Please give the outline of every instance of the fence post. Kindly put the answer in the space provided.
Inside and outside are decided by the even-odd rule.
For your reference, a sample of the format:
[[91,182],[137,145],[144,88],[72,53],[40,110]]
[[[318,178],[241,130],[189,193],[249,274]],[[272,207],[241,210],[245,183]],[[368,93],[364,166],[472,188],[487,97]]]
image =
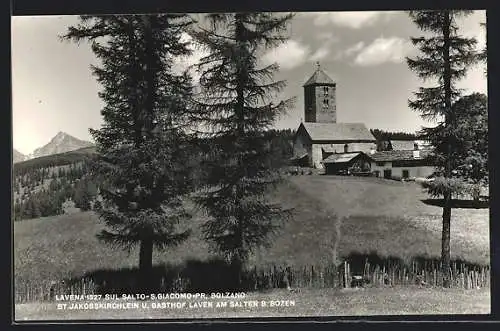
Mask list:
[[348,268],[347,270],[348,266],[347,261],[344,261],[344,288],[347,288],[347,286]]

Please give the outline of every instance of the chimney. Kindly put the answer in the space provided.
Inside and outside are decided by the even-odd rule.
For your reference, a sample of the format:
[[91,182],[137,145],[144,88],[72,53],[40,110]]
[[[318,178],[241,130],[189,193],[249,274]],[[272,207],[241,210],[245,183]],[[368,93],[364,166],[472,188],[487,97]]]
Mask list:
[[420,158],[420,152],[418,148],[418,144],[416,143],[414,143],[413,158],[415,159]]

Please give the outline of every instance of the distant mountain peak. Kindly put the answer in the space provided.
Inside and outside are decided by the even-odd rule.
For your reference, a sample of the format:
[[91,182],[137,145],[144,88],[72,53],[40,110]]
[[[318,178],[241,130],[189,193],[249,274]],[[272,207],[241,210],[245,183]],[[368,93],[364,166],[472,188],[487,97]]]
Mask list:
[[32,157],[35,158],[44,156],[57,154],[71,151],[87,147],[93,146],[92,142],[81,140],[72,136],[65,132],[59,131],[50,141],[49,143],[37,149],[32,153]]
[[13,163],[16,163],[24,161],[27,159],[27,156],[23,154],[14,148],[13,149],[13,156],[12,154]]

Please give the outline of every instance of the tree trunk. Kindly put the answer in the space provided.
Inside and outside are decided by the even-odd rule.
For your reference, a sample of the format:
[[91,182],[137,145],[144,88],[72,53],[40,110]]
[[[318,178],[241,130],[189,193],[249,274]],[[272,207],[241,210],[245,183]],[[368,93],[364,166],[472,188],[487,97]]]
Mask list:
[[[452,101],[451,68],[450,50],[451,46],[450,36],[451,32],[451,11],[444,11],[443,38],[444,46],[443,47],[444,73],[443,77],[445,97],[445,125],[447,128],[447,138],[446,151],[447,157],[445,163],[445,178],[451,178],[452,173],[452,157],[451,159],[452,150],[451,131],[449,128],[454,125],[454,117],[452,111]],[[451,192],[447,192],[444,196],[442,239],[442,254],[441,254],[443,278],[443,287],[448,288],[450,285],[450,234],[451,208]]]
[[148,293],[152,288],[151,284],[152,264],[153,242],[149,239],[145,239],[140,242],[139,265],[139,289],[145,294],[150,294]]
[[450,287],[451,282],[450,267],[450,239],[451,217],[451,205],[450,207],[451,199],[451,194],[448,194],[445,196],[444,203],[442,221],[442,251],[441,258],[442,262],[443,282],[443,287],[447,288]]

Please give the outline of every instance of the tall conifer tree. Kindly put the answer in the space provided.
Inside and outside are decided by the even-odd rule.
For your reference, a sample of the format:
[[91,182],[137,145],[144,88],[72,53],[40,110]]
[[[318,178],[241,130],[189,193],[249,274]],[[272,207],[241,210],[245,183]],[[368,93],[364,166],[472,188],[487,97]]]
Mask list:
[[172,69],[175,57],[190,54],[187,43],[181,41],[181,35],[192,22],[188,16],[181,14],[163,14],[161,15],[83,16],[77,26],[71,27],[63,38],[75,41],[91,40],[93,53],[101,60],[101,65],[91,67],[103,89],[99,94],[105,105],[101,112],[104,122],[100,130],[90,130],[96,142],[99,156],[94,168],[94,175],[106,179],[99,188],[104,202],[98,213],[107,226],[98,236],[105,241],[129,250],[136,245],[140,246],[139,256],[140,286],[144,290],[150,287],[149,277],[151,273],[153,248],[164,249],[178,244],[188,237],[189,230],[179,231],[176,225],[190,216],[183,208],[181,197],[191,189],[187,181],[189,169],[183,165],[187,156],[186,146],[189,138],[186,133],[188,107],[187,102],[191,95],[191,80],[187,74],[175,75]]
[[409,107],[421,113],[423,119],[431,119],[440,121],[437,126],[424,129],[424,135],[433,142],[436,163],[443,178],[435,182],[438,187],[431,188],[431,192],[439,191],[444,196],[444,202],[442,218],[442,250],[441,255],[444,287],[450,287],[450,238],[451,200],[454,188],[458,187],[453,176],[453,170],[460,164],[454,149],[458,142],[456,133],[457,121],[452,105],[461,96],[461,91],[456,84],[460,79],[464,78],[469,68],[478,61],[479,57],[475,47],[477,41],[473,38],[466,38],[458,34],[457,18],[471,14],[471,11],[464,11],[444,10],[440,11],[428,10],[410,11],[409,16],[421,30],[429,33],[429,35],[416,38],[412,38],[412,43],[420,49],[421,55],[414,58],[407,58],[408,67],[424,80],[434,79],[435,86],[421,87],[414,93],[415,99],[409,101]]
[[280,179],[271,144],[272,135],[266,133],[271,129],[279,115],[291,105],[292,99],[276,102],[277,93],[285,86],[285,82],[272,80],[274,73],[279,69],[277,64],[261,65],[258,60],[264,52],[286,41],[285,31],[292,14],[281,15],[269,13],[231,13],[207,15],[208,27],[193,32],[193,38],[210,54],[201,59],[199,66],[200,73],[201,97],[197,99],[198,116],[195,121],[200,121],[206,130],[204,136],[211,146],[202,165],[206,168],[208,189],[196,200],[208,211],[209,217],[203,228],[205,235],[235,268],[235,281],[240,285],[242,280],[241,273],[250,255],[255,248],[267,243],[271,235],[288,214],[281,206],[269,202],[266,194]]

